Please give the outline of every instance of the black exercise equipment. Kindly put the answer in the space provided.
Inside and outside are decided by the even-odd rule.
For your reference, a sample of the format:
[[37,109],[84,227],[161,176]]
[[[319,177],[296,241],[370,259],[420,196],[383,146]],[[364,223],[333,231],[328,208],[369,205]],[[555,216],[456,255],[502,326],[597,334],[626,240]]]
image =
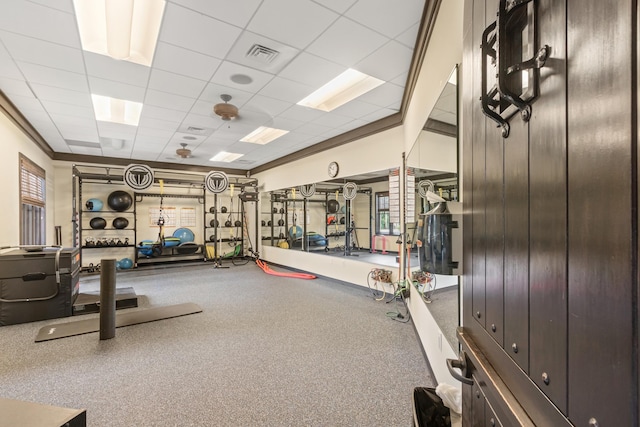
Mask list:
[[128,210],[132,206],[133,202],[132,196],[128,192],[121,190],[116,190],[109,194],[107,201],[108,205],[111,209],[115,211],[122,212]]
[[265,220],[261,220],[261,226],[264,226],[262,227],[266,226],[266,221]]
[[209,212],[213,214],[214,212],[215,214],[216,210],[215,206],[211,206],[209,209]]
[[225,220],[225,227],[232,227],[232,222],[231,220],[227,220],[226,222]]
[[96,217],[91,219],[89,224],[92,229],[103,229],[105,228],[107,223],[105,219],[101,217]]
[[[98,313],[100,310],[100,291],[89,291],[79,293],[73,305],[73,316],[91,313]],[[124,287],[122,288],[116,288],[115,294],[116,302],[116,309],[120,309],[138,307],[138,299],[133,287]]]
[[193,242],[183,242],[176,247],[176,251],[180,254],[193,254],[197,252],[200,246],[197,243]]
[[237,219],[234,223],[235,226],[237,227],[241,227],[242,225],[242,221],[238,220]]
[[285,212],[285,210],[282,206],[279,210],[280,215],[281,214],[284,214]]
[[216,241],[216,239],[215,235],[210,235],[209,240],[209,241],[214,242]]
[[279,227],[280,226],[284,226],[285,224],[285,223],[284,219],[279,219],[277,223]]
[[334,199],[331,199],[327,201],[327,209],[328,213],[337,213],[339,210],[340,209],[340,205],[338,201]]
[[210,222],[210,226],[213,227],[218,227],[219,223],[220,222],[216,219],[212,219]]
[[[151,322],[193,314],[202,312],[202,308],[196,304],[192,303],[185,303],[170,306],[156,307],[132,312],[120,313],[116,315],[116,328]],[[36,337],[35,342],[40,342],[84,334],[95,332],[99,332],[99,319],[96,318],[77,321],[50,325],[41,328]]]
[[112,222],[113,227],[116,229],[124,229],[129,225],[129,221],[127,218],[121,217],[116,217]]
[[220,212],[223,213],[227,213],[228,210],[226,206],[222,206],[220,209]]
[[[17,246],[18,249],[0,254],[0,326],[71,316],[73,304],[78,294],[79,288],[79,275],[80,269],[78,248]],[[14,247],[3,247],[2,249],[10,249]]]
[[275,207],[273,207],[272,212],[274,213],[278,213],[278,209]]
[[268,226],[272,226],[272,222],[270,219],[267,223]]
[[344,224],[346,223],[346,219],[345,217],[341,217],[339,221],[341,223],[339,224]]

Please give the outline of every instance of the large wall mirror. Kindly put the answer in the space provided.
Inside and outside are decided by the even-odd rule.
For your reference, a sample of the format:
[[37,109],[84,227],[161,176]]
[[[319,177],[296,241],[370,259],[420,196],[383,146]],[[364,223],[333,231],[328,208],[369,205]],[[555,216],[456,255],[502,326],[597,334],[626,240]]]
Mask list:
[[[414,185],[407,185],[407,189],[414,192],[415,204],[415,216],[411,217],[408,210],[406,221],[407,229],[411,243],[427,239],[420,232],[426,233],[425,223],[430,212],[442,212],[444,208],[449,212],[454,225],[450,230],[451,243],[450,258],[452,267],[444,274],[432,274],[425,260],[429,257],[429,250],[422,241],[414,244],[409,262],[419,266],[413,273],[414,285],[453,349],[457,350],[458,344],[455,335],[455,330],[459,323],[459,277],[462,260],[462,241],[461,220],[462,208],[459,197],[458,159],[457,66],[452,72],[415,143],[407,157],[407,168]],[[415,230],[415,238],[411,239],[411,230]]]

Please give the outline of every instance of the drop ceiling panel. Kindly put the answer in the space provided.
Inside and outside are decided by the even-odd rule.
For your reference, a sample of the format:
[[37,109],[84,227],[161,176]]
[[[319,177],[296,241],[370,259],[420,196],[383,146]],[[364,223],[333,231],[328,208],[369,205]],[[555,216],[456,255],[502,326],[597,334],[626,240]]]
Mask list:
[[334,110],[335,113],[344,116],[349,117],[353,119],[361,118],[369,114],[374,111],[378,110],[380,107],[373,104],[368,103],[357,100],[353,100]]
[[186,112],[190,110],[194,103],[194,99],[192,98],[186,97],[157,90],[149,89],[146,94],[145,100],[145,104],[147,104],[169,109],[174,109]]
[[100,138],[109,138],[131,140],[134,138],[138,127],[133,126],[115,123],[101,121],[97,121],[98,131]]
[[25,1],[12,0],[14,1],[3,2],[2,9],[0,16],[0,29],[55,43],[73,47],[79,47],[80,43],[74,16],[73,14],[63,12],[59,10],[41,5]]
[[[269,73],[263,72],[231,62],[226,61],[221,64],[211,79],[211,83],[218,84],[227,87],[232,88],[246,92],[257,92],[267,84],[270,80],[274,78],[274,75]],[[253,81],[247,84],[238,84],[230,79],[235,75],[245,75],[250,77]]]
[[159,40],[179,46],[217,58],[223,59],[241,32],[239,28],[173,3],[167,3],[165,15],[160,34]]
[[220,64],[221,60],[216,58],[163,42],[159,42],[155,53],[153,66],[155,68],[198,79],[208,81]]
[[287,43],[299,49],[303,49],[323,32],[327,26],[336,19],[339,15],[309,0],[265,0],[260,7],[247,27],[248,30],[254,32],[283,43]]
[[143,102],[145,97],[145,88],[111,80],[107,80],[89,76],[89,81],[90,93],[109,97],[137,102]]
[[42,104],[47,111],[52,115],[57,114],[67,115],[91,121],[95,120],[94,109],[80,106],[65,104],[53,101],[47,101],[43,100]]
[[314,0],[315,2],[333,10],[334,11],[340,14],[342,14],[350,8],[357,0]]
[[[249,31],[243,31],[228,54],[226,59],[231,62],[243,65],[253,69],[273,74],[279,73],[295,56],[299,54],[300,50],[282,42],[271,39]],[[260,46],[259,50],[255,50],[256,46]]]
[[202,92],[207,83],[201,80],[176,74],[161,70],[153,70],[149,79],[148,88],[175,94],[191,98],[197,98]]
[[173,122],[177,123],[182,122],[186,115],[187,112],[170,109],[158,107],[150,105],[144,105],[142,112],[141,117],[155,119],[164,120]]
[[259,92],[261,95],[293,103],[297,103],[315,90],[315,88],[310,86],[294,82],[290,80],[279,77],[277,77],[272,80]]
[[261,95],[255,95],[252,99],[243,106],[243,112],[249,110],[253,110],[267,115],[273,118],[286,110],[290,107],[291,103],[279,100]]
[[21,35],[6,32],[2,34],[2,40],[13,59],[17,61],[43,65],[49,67],[79,73],[84,73],[84,65],[81,51],[77,49],[62,45],[32,38]]
[[179,121],[172,121],[164,119],[157,119],[149,117],[140,117],[139,127],[143,128],[147,128],[171,131],[175,132],[175,130],[179,125]]
[[228,94],[232,96],[231,104],[232,103],[240,108],[253,96],[253,93],[235,88],[234,88],[216,83],[209,83],[205,88],[202,94],[199,98],[200,101],[210,102],[211,109],[216,103],[222,102],[220,96],[223,94]]
[[414,46],[415,46],[419,29],[419,23],[416,23],[405,31],[395,38],[395,40],[409,48],[413,50]]
[[412,55],[412,50],[397,42],[392,40],[358,63],[355,68],[360,71],[380,79],[384,81],[388,81],[406,72],[409,68]]
[[[2,43],[0,43],[0,77],[8,78],[12,79],[25,80],[21,72],[7,51]],[[0,32],[0,37],[4,34]]]
[[69,140],[74,140],[94,142],[98,142],[98,138],[99,138],[97,130],[95,127],[84,127],[69,125],[59,125],[58,126],[60,133],[64,139]]
[[382,107],[386,107],[393,103],[402,99],[404,88],[400,86],[390,83],[385,83],[358,98],[358,101],[364,102]]
[[[411,25],[418,23],[421,18],[424,5],[424,0],[403,0],[402,7],[398,7],[398,3],[386,0],[360,0],[345,13],[346,16],[390,38],[394,38],[402,33]],[[372,9],[377,11],[377,13],[371,13]]]
[[36,99],[33,93],[26,82],[22,80],[0,77],[0,87],[2,87],[4,93],[8,95],[23,96],[32,98]]
[[315,41],[309,47],[308,51],[312,53],[344,66],[345,67],[352,67],[388,41],[387,38],[349,19],[344,18],[340,18],[326,31]]
[[340,114],[334,110],[334,112],[329,113],[318,118],[312,123],[326,126],[332,128],[343,126],[353,121],[353,118]]
[[108,80],[117,81],[136,86],[146,87],[149,78],[150,68],[144,66],[125,61],[118,61],[106,56],[84,51],[84,57],[88,75]]
[[173,0],[173,2],[194,10],[197,10],[206,15],[239,27],[245,27],[261,2],[261,0],[244,0],[233,3],[233,7],[229,7],[229,0]]
[[102,150],[98,148],[94,148],[84,147],[72,146],[74,147],[70,147],[70,151],[75,154],[84,155],[98,156],[102,156]]
[[311,54],[303,52],[292,61],[279,75],[290,80],[310,86],[315,87],[319,87],[327,83],[340,74],[345,71],[345,67]]
[[31,82],[66,89],[88,92],[88,87],[86,78],[83,74],[75,73],[29,63],[19,62],[17,64],[27,79]]
[[313,121],[325,113],[319,110],[301,106],[297,105],[293,105],[279,116],[286,119],[298,120],[297,121],[305,122]]

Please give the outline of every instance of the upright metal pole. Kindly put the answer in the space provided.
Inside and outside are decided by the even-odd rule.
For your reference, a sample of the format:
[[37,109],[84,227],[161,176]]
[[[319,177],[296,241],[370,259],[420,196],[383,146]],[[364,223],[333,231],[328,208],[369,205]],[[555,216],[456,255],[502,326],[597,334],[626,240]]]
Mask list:
[[110,339],[115,337],[116,321],[116,259],[101,259],[100,291],[100,340]]

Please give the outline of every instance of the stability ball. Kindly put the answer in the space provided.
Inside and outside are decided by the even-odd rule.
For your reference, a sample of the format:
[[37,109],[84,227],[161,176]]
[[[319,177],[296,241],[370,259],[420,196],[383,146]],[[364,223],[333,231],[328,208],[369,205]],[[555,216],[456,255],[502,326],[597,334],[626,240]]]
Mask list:
[[180,243],[185,243],[192,242],[195,240],[195,236],[193,232],[188,228],[177,228],[173,233],[173,237],[176,237],[180,239]]
[[133,200],[131,196],[128,192],[121,190],[116,190],[109,195],[107,201],[108,205],[112,210],[120,212],[125,211],[131,207]]
[[106,221],[104,218],[100,217],[95,217],[90,220],[90,227],[93,229],[104,229],[106,226]]
[[98,211],[102,210],[103,206],[103,202],[100,200],[95,198],[91,198],[86,201],[85,206],[86,207],[88,211]]
[[124,258],[119,261],[118,262],[119,265],[121,269],[131,269],[133,266],[133,261],[129,258]]
[[127,218],[121,217],[116,217],[112,222],[113,227],[116,229],[125,229],[129,224],[129,222]]

